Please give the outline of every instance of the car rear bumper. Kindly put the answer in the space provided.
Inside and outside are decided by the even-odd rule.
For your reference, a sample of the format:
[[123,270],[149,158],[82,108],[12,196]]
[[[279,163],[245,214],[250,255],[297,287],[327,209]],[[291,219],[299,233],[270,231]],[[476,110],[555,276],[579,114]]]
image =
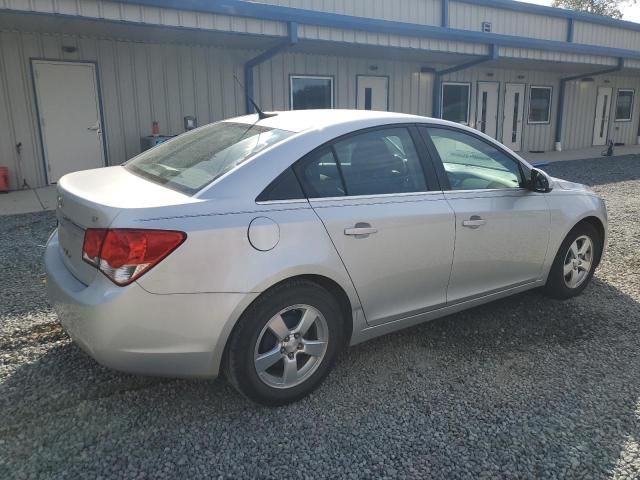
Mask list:
[[76,279],[65,266],[61,257],[57,235],[53,234],[44,253],[47,275],[48,295],[64,329],[79,346],[101,364],[120,371],[149,375],[192,377],[215,377],[218,373],[225,343],[235,322],[243,310],[258,294],[216,293],[161,295],[149,293],[136,283],[119,288],[99,273],[88,287]]

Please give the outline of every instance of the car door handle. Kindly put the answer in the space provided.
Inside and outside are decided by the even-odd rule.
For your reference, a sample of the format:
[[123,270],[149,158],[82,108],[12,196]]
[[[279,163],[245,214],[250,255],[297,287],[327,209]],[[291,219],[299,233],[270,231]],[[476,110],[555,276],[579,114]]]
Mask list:
[[367,223],[357,223],[354,227],[350,228],[345,228],[344,234],[348,236],[362,236],[369,235],[377,233],[377,228],[373,227]]
[[475,229],[486,224],[486,220],[485,220],[480,217],[476,215],[472,216],[471,216],[469,220],[462,221],[462,226],[470,228]]

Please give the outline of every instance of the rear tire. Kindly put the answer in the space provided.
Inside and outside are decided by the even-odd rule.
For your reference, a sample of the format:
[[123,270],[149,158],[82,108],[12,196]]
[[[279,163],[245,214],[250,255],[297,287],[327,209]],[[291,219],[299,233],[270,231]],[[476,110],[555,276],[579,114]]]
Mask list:
[[599,262],[602,251],[602,240],[596,228],[589,223],[583,222],[575,226],[567,236],[560,247],[553,262],[545,287],[546,294],[552,298],[567,299],[579,295],[589,283]]
[[343,316],[338,302],[326,289],[309,280],[292,280],[279,285],[261,295],[243,314],[233,332],[227,346],[224,364],[226,378],[241,394],[253,401],[268,406],[279,406],[294,402],[308,395],[320,385],[332,368],[339,352],[344,345]]

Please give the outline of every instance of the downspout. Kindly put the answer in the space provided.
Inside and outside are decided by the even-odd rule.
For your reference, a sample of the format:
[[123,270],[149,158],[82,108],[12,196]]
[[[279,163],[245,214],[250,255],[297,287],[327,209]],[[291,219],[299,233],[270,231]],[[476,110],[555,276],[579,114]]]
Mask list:
[[270,49],[247,61],[244,66],[244,84],[246,104],[246,112],[249,114],[254,113],[255,109],[249,100],[250,97],[253,98],[254,90],[254,67],[270,59],[279,53],[298,43],[298,32],[297,23],[293,22],[287,22],[288,34],[286,39]]
[[619,57],[617,66],[612,68],[607,69],[594,72],[577,75],[560,79],[558,102],[558,106],[556,116],[555,141],[555,146],[554,144],[555,151],[562,151],[563,116],[564,112],[564,102],[566,87],[566,83],[570,81],[579,80],[585,78],[612,73],[620,71],[624,68],[624,59]]
[[441,118],[442,114],[441,109],[442,81],[442,77],[449,74],[467,69],[483,63],[498,59],[499,57],[498,49],[497,45],[490,45],[491,50],[490,55],[462,64],[439,71],[434,71],[433,98],[433,107],[432,109],[434,118]]

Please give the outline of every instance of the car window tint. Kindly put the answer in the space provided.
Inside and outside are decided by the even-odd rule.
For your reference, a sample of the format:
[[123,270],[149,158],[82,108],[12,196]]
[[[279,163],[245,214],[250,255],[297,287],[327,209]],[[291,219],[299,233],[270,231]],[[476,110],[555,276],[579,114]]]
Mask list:
[[305,196],[295,175],[292,169],[288,168],[269,185],[256,199],[257,202],[290,200],[303,199],[306,197]]
[[323,149],[312,153],[306,157],[294,167],[297,175],[301,182],[307,197],[312,198],[341,197],[345,195],[345,190],[338,167],[331,149]]
[[436,128],[427,128],[429,134],[441,159],[451,187],[454,190],[519,188],[522,183],[522,175],[518,162],[495,147],[467,133],[448,129]]
[[424,174],[418,155],[408,130],[404,128],[387,128],[374,130],[351,136],[335,143],[335,150],[345,182],[346,190],[349,196],[388,194],[427,191]]

